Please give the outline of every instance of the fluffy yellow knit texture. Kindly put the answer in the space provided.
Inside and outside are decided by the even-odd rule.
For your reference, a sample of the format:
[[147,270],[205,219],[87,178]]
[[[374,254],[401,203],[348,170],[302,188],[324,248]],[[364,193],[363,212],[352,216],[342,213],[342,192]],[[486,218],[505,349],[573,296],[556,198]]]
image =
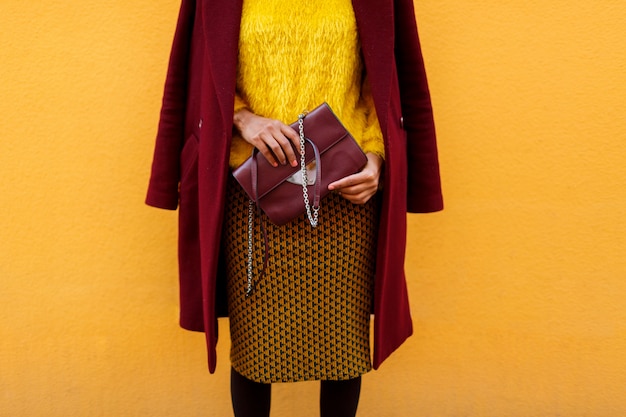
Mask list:
[[[245,107],[259,115],[280,120],[285,123],[292,123],[303,110],[311,110],[323,102],[328,103],[365,152],[371,152],[384,157],[384,147],[382,135],[367,82],[362,61],[355,17],[350,0],[326,0],[313,2],[298,0],[244,0],[240,34],[235,111]],[[231,148],[230,165],[237,168],[251,154],[252,146],[235,134]]]

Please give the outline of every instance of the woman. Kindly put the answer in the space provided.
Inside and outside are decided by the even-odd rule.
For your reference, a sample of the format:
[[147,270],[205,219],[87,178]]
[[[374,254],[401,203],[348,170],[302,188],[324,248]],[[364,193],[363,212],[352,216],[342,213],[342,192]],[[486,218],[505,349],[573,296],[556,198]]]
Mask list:
[[[179,247],[182,327],[206,333],[210,372],[215,371],[216,317],[228,311],[231,328],[231,387],[235,416],[269,415],[270,383],[321,379],[321,416],[354,415],[358,403],[361,375],[369,370],[369,312],[374,303],[374,369],[413,333],[403,270],[407,212],[430,212],[443,209],[432,112],[411,0],[327,0],[321,5],[303,1],[257,0],[202,1],[183,0],[169,65],[147,201],[152,206],[179,210]],[[330,184],[331,193],[323,202],[318,229],[307,229],[304,216],[283,227],[267,223],[270,256],[266,276],[258,280],[250,297],[245,296],[247,245],[248,199],[230,173],[256,148],[273,164],[297,164],[298,155],[291,148],[300,138],[288,125],[305,109],[310,109],[326,100],[366,152],[368,162],[362,171]],[[257,247],[254,258],[262,258],[263,248]]]

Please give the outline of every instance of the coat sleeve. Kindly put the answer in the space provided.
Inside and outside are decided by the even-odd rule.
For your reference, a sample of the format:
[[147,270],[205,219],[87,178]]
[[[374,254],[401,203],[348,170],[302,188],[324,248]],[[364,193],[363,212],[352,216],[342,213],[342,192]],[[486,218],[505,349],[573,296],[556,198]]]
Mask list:
[[160,208],[173,210],[177,208],[180,176],[180,155],[184,141],[185,129],[185,116],[187,97],[189,58],[195,10],[195,0],[182,0],[172,47],[167,74],[153,159],[152,168],[146,200],[146,204]]
[[431,212],[443,209],[443,205],[436,139],[431,101],[415,18],[413,0],[395,0],[395,34],[396,62],[400,87],[403,119],[403,126],[407,133],[407,154],[408,168],[407,211],[412,212]]

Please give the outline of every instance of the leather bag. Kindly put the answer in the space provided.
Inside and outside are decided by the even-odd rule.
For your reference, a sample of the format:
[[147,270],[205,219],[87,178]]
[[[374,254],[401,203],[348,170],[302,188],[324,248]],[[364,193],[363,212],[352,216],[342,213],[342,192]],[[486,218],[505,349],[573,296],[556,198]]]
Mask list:
[[[252,156],[232,173],[253,202],[266,214],[271,222],[277,225],[283,225],[306,212],[312,227],[317,226],[317,213],[320,208],[320,201],[329,193],[328,186],[331,182],[360,171],[367,162],[367,158],[352,136],[342,124],[326,102],[309,112],[301,114],[296,122],[289,125],[300,134],[301,150],[294,149],[295,155],[301,154],[300,166],[281,165],[274,167],[254,149]],[[312,203],[308,200],[312,196]]]

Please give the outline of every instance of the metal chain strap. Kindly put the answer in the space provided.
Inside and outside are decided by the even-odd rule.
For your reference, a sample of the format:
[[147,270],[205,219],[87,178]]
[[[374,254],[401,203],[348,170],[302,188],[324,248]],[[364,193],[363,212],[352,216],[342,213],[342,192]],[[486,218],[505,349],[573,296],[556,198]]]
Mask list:
[[[306,111],[298,116],[300,139],[300,150],[301,156],[300,160],[304,203],[308,219],[312,227],[318,226],[319,211],[320,207],[311,207],[308,195],[308,178],[306,164],[305,146],[306,140],[304,133],[304,118],[307,112]],[[248,228],[247,267],[246,271],[247,275],[247,279],[245,293],[246,296],[250,296],[253,290],[253,249],[254,243],[253,239],[254,229],[254,218],[255,202],[249,199],[248,216]]]
[[[307,169],[306,168],[305,140],[304,129],[304,117],[306,116],[306,112],[302,112],[298,117],[300,141],[300,152],[301,156],[300,159],[303,193],[303,199],[308,219],[312,227],[316,227],[318,225],[319,207],[311,207],[309,200],[307,187],[308,181]],[[316,181],[320,180],[318,177]]]
[[247,282],[246,286],[245,295],[248,296],[252,293],[253,287],[253,233],[254,219],[253,221],[254,213],[254,206],[255,204],[253,200],[249,200],[248,219],[248,246],[247,269]]

